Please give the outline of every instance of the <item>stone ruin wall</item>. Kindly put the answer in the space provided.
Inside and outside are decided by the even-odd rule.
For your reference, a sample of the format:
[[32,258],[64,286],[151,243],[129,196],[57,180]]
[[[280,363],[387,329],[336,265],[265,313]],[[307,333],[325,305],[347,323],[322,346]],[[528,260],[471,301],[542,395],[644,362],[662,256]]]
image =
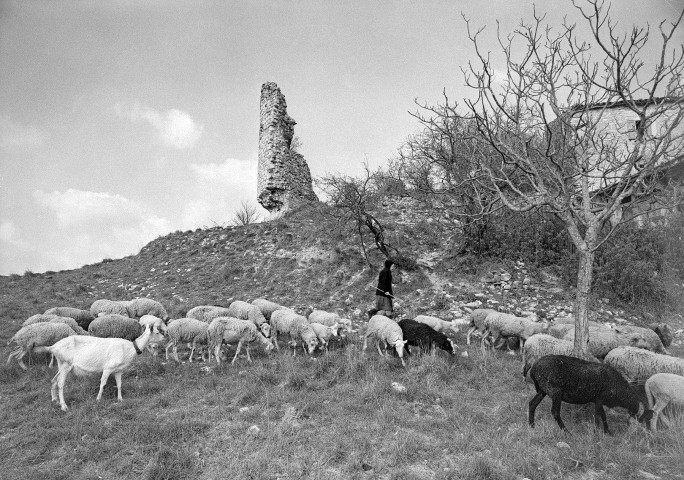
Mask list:
[[260,116],[257,193],[259,203],[272,214],[281,213],[291,208],[300,201],[318,201],[317,197],[313,191],[311,174],[304,157],[291,149],[295,122],[287,113],[287,108],[285,98],[276,84],[271,82],[262,84],[260,104]]

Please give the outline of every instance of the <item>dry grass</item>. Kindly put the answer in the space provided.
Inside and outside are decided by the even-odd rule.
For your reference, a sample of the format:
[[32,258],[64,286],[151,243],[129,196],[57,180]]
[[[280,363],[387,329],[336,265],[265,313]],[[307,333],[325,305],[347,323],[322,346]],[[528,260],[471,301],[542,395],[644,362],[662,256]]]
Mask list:
[[[451,358],[442,355],[411,358],[405,370],[396,358],[382,359],[371,349],[362,356],[359,338],[316,359],[256,352],[253,365],[241,358],[236,366],[226,365],[205,374],[201,364],[166,364],[144,354],[123,377],[123,403],[117,403],[115,386],[107,385],[102,403],[95,402],[99,381],[71,377],[66,384],[67,414],[50,402],[50,380],[56,371],[47,368],[45,358],[33,356],[27,373],[13,364],[0,366],[0,478],[81,479],[178,479],[195,478],[268,479],[285,478],[338,479],[612,479],[647,478],[641,471],[666,479],[684,477],[684,424],[652,434],[629,424],[624,410],[608,414],[613,437],[594,430],[593,407],[563,406],[563,417],[572,434],[561,433],[550,415],[550,401],[544,400],[537,411],[537,429],[527,427],[527,403],[534,393],[520,379],[520,358],[498,353],[483,355],[474,347],[468,349],[470,356]],[[368,309],[373,293],[366,287],[378,273],[368,268],[351,238],[322,212],[305,212],[293,218],[240,228],[217,228],[172,234],[149,244],[138,255],[68,271],[0,277],[0,359],[4,360],[11,349],[4,345],[28,316],[62,304],[87,309],[96,298],[127,299],[146,295],[161,301],[176,319],[198,304],[226,304],[230,298],[249,299],[262,296],[292,307],[313,304],[320,308],[340,308],[345,315]],[[408,274],[396,288],[404,304],[418,313],[435,308],[450,309],[450,301],[431,286],[431,278],[419,271]],[[446,288],[455,298],[474,299],[458,282],[476,285],[478,278],[459,276],[460,268],[445,261],[431,272],[454,284]],[[402,240],[409,254],[423,253],[428,243],[417,237]],[[407,386],[404,394],[391,389],[392,381]],[[539,296],[539,310],[554,300]],[[260,430],[256,436],[247,431],[255,424]],[[512,298],[497,297],[503,304]]]
[[[203,375],[200,364],[164,364],[151,357],[141,357],[124,377],[124,402],[116,403],[114,386],[108,386],[102,403],[95,402],[98,380],[69,378],[66,399],[71,411],[63,413],[49,399],[49,384],[52,372],[36,357],[27,373],[18,372],[16,366],[3,366],[0,375],[2,381],[0,453],[5,478],[149,478],[229,478],[240,479],[271,478],[514,479],[589,478],[585,474],[607,479],[639,478],[641,470],[668,479],[680,474],[684,455],[683,426],[652,434],[628,423],[625,411],[609,413],[609,422],[616,435],[608,437],[593,428],[593,408],[564,405],[562,413],[572,434],[561,433],[550,415],[550,403],[545,400],[538,410],[538,426],[534,430],[527,427],[526,412],[532,393],[520,378],[519,358],[497,353],[483,356],[474,348],[468,358],[441,355],[413,357],[405,370],[395,358],[382,358],[370,350],[363,356],[358,341],[313,360],[300,356],[256,354],[255,363],[221,367]],[[406,393],[395,392],[392,381],[406,385]],[[247,431],[253,424],[261,430],[254,436]]]

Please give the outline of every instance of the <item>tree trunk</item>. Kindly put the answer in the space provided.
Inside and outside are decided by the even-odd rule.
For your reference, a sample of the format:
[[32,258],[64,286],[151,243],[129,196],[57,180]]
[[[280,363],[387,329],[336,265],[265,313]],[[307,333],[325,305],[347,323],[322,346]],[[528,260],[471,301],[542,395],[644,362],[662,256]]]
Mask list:
[[579,249],[579,265],[577,283],[576,303],[575,310],[575,327],[574,350],[577,353],[581,353],[586,354],[588,349],[587,343],[589,339],[588,319],[589,315],[589,299],[593,274],[593,266],[595,254],[593,249],[583,249]]

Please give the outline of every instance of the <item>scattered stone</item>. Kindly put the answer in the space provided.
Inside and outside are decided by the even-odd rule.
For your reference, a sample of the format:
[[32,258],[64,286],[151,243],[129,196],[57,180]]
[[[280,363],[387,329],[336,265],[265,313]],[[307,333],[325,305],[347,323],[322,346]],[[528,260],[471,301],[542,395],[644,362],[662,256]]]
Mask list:
[[561,442],[563,441],[556,443],[556,447],[561,448],[563,448],[570,449],[570,445],[565,442]]
[[257,425],[253,425],[248,429],[248,433],[253,436],[258,436],[261,430],[260,429]]
[[246,407],[241,407],[239,410],[240,413],[244,413],[248,411],[249,411],[249,407],[245,406]]
[[467,351],[462,351],[464,352],[461,352],[460,356],[464,357],[468,357],[469,356]]
[[407,389],[406,388],[405,386],[397,382],[392,382],[392,384],[391,385],[394,390],[400,393],[405,393]]
[[464,305],[465,307],[474,308],[478,308],[482,306],[483,304],[481,301],[477,300],[472,302],[467,303]]

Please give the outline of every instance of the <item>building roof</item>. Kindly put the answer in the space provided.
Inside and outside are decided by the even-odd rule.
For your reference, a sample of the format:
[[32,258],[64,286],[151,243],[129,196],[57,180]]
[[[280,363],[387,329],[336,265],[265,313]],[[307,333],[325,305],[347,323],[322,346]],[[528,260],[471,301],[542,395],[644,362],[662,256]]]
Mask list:
[[[628,102],[622,100],[611,102],[601,102],[588,105],[576,104],[569,109],[574,112],[608,108],[616,108],[628,106]],[[635,99],[630,101],[631,105],[636,107],[640,107],[651,104],[659,104],[667,103],[684,102],[684,98],[680,97],[655,97],[651,99]]]

